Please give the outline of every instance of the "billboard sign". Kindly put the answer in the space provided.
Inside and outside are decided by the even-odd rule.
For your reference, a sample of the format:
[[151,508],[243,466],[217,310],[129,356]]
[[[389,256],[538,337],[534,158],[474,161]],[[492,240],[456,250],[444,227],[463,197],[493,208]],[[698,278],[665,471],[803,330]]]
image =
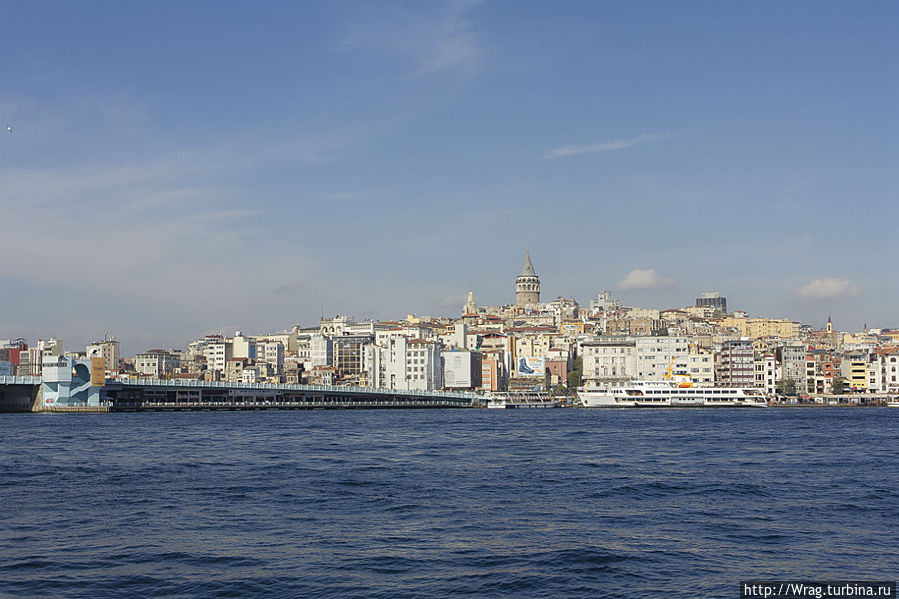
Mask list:
[[517,361],[517,376],[522,377],[526,377],[545,376],[545,357],[519,357]]

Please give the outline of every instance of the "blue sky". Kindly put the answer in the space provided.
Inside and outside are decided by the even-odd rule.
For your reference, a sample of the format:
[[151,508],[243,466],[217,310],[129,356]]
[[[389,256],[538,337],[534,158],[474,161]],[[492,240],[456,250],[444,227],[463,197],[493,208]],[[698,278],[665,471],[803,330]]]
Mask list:
[[487,2],[444,3],[4,2],[0,43],[0,118],[14,130],[0,138],[0,211],[6,258],[0,264],[0,336],[61,337],[71,349],[110,330],[131,354],[151,346],[182,346],[190,339],[223,328],[259,332],[315,323],[321,314],[345,313],[363,318],[399,318],[408,313],[457,316],[470,289],[480,304],[508,304],[528,245],[546,297],[574,297],[584,304],[606,287],[630,306],[690,306],[701,291],[720,290],[734,309],[821,325],[831,313],[838,329],[899,326],[899,244],[896,239],[899,12],[894,2]]

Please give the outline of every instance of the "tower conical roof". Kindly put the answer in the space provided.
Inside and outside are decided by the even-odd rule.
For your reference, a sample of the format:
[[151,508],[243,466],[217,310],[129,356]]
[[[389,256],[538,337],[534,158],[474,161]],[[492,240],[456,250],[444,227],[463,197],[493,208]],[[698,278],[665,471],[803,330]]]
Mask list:
[[529,255],[529,251],[526,247],[526,257],[521,271],[520,276],[537,276],[535,271]]

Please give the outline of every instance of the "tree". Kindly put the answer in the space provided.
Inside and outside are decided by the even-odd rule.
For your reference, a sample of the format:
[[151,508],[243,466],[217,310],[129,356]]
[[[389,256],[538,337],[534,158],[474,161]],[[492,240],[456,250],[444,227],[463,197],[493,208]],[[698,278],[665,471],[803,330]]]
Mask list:
[[574,361],[572,370],[567,375],[567,386],[571,389],[575,389],[581,386],[582,382],[583,358],[579,356]]
[[778,393],[786,395],[792,396],[796,394],[796,382],[791,378],[783,379],[778,382],[776,388]]
[[838,375],[833,378],[833,393],[838,395],[845,394],[847,387],[847,380],[840,375]]

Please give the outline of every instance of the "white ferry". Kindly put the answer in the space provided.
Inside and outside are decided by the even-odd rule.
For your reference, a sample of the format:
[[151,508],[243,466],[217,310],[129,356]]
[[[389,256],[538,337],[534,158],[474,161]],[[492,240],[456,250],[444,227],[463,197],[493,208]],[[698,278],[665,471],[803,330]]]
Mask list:
[[694,387],[689,383],[679,383],[671,381],[633,381],[623,386],[604,388],[592,388],[588,385],[580,389],[578,395],[584,407],[767,407],[767,402],[762,390],[753,388]]
[[542,392],[494,392],[487,395],[485,398],[486,407],[490,409],[536,408],[557,408],[562,406],[561,400],[554,400],[548,393]]

